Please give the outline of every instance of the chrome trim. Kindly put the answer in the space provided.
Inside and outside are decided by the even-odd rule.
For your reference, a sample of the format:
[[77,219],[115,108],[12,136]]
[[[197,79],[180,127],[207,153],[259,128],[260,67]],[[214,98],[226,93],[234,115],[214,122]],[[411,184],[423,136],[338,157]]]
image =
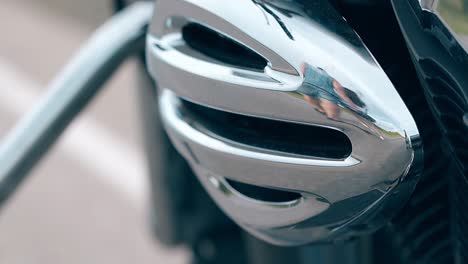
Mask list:
[[[390,81],[358,36],[326,0],[316,1],[313,9],[295,2],[278,0],[273,1],[239,0],[232,6],[217,0],[158,0],[147,40],[147,59],[150,73],[162,89],[160,106],[163,122],[173,143],[189,162],[204,186],[222,209],[239,224],[257,236],[277,244],[300,244],[356,234],[353,226],[357,223],[366,223],[368,231],[375,221],[389,218],[390,213],[384,210],[405,200],[410,195],[415,183],[415,176],[421,167],[421,153],[418,130],[412,116]],[[352,152],[346,159],[329,159],[322,157],[307,157],[259,150],[206,133],[196,119],[184,110],[177,96],[209,107],[251,116],[324,127],[341,131],[351,140]],[[182,37],[182,28],[190,22],[196,22],[214,30],[262,56],[269,62],[263,71],[248,70],[223,63],[206,56],[188,46]],[[302,198],[287,205],[248,199],[229,187],[224,178],[259,186],[286,190],[300,193]],[[344,217],[309,225],[327,213],[336,214]]]
[[468,6],[463,6],[463,1],[455,2],[457,1],[439,0],[419,0],[419,3],[422,9],[435,15],[435,16],[448,31],[452,36],[453,40],[457,41],[459,45],[463,48],[466,54],[468,55]]

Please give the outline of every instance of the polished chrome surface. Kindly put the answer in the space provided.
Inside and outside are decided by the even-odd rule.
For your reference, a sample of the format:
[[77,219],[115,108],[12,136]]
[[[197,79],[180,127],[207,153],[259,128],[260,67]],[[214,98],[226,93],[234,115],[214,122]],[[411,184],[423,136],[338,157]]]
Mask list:
[[437,17],[453,36],[453,39],[457,41],[463,47],[464,51],[468,54],[468,2],[461,0],[419,0],[422,9],[432,13]]
[[21,120],[0,144],[0,206],[12,195],[31,169],[45,154],[61,134],[79,113],[83,110],[98,91],[102,88],[103,84],[126,59],[143,49],[147,26],[151,18],[153,10],[153,3],[135,3],[114,16],[96,31],[64,69],[51,83],[44,98],[25,116]]
[[[293,245],[345,237],[373,230],[386,221],[411,193],[421,165],[421,152],[418,129],[410,113],[388,78],[358,36],[326,0],[315,1],[306,5],[284,0],[240,0],[232,4],[216,0],[158,0],[147,40],[147,59],[150,72],[161,88],[160,109],[165,126],[174,144],[189,162],[204,186],[221,208],[238,223],[255,235],[276,244]],[[178,97],[213,108],[249,116],[319,126],[340,131],[348,137],[352,146],[352,154],[342,159],[333,159],[260,149],[226,139],[208,130],[182,106]],[[235,66],[216,60],[193,49],[184,41],[182,29],[190,23],[197,23],[217,32],[265,58],[268,62],[264,70],[254,70]],[[302,198],[284,202],[261,201],[245,196],[232,187],[226,179],[259,186],[300,193]]]

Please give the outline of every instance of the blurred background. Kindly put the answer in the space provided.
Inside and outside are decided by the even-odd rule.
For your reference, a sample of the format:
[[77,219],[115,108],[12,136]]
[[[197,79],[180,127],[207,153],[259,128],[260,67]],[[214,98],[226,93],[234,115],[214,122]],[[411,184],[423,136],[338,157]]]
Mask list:
[[[17,193],[2,210],[0,216],[0,263],[18,264],[27,263],[186,263],[188,258],[185,249],[165,249],[152,238],[147,221],[147,175],[141,146],[142,140],[136,94],[136,75],[137,62],[131,61],[125,64],[90,106],[66,132],[47,157],[43,159]],[[44,92],[47,84],[95,29],[112,15],[113,9],[111,0],[17,0],[2,2],[0,6],[0,30],[1,34],[0,49],[0,139],[4,136],[19,118],[35,104]]]

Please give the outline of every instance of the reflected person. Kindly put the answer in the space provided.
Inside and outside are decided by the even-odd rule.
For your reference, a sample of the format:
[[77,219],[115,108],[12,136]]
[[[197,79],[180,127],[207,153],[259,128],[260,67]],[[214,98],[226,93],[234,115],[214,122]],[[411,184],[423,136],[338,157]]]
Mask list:
[[[304,98],[308,102],[314,106],[316,110],[324,114],[331,119],[338,119],[341,112],[341,108],[347,108],[351,110],[359,112],[360,108],[364,106],[362,102],[356,94],[350,90],[342,86],[337,80],[333,78],[323,69],[314,67],[308,64],[304,64],[300,67],[304,77],[303,85],[297,90]],[[349,95],[351,95],[356,103],[351,100]]]

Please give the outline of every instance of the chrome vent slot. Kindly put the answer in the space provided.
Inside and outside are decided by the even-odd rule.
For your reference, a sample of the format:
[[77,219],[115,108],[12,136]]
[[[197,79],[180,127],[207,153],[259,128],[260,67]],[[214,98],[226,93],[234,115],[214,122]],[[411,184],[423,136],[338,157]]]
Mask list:
[[300,199],[302,196],[298,193],[280,190],[269,188],[261,187],[243,183],[237,181],[226,179],[227,183],[234,189],[246,197],[260,201],[272,203],[285,203],[294,201]]
[[267,150],[300,155],[333,159],[344,159],[350,155],[352,146],[350,141],[342,132],[328,128],[254,117],[228,112],[207,107],[184,100],[182,100],[183,106],[202,127],[206,130],[221,138],[245,145]]
[[226,64],[241,68],[262,71],[267,65],[267,61],[261,56],[247,47],[220,33],[203,25],[193,22],[186,25],[182,28],[182,36],[187,45],[193,49],[207,56]]

